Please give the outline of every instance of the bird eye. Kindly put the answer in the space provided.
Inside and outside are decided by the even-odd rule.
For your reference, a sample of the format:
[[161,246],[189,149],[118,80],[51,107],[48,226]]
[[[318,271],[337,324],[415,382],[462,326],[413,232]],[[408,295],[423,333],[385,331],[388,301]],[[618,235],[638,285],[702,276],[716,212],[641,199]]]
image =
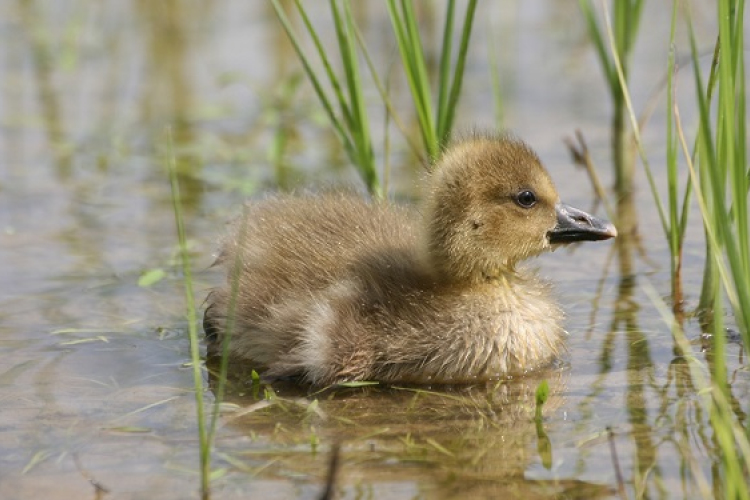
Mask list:
[[530,208],[536,204],[537,200],[536,196],[534,192],[529,190],[524,190],[517,194],[516,201],[518,205],[524,208]]

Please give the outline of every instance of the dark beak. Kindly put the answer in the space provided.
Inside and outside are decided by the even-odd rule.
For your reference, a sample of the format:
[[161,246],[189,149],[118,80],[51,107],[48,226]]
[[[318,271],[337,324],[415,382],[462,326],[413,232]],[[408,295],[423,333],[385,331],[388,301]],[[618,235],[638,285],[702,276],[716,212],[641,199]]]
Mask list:
[[551,244],[559,244],[570,243],[580,241],[596,241],[609,239],[617,236],[617,231],[613,224],[607,221],[595,217],[585,212],[562,203],[556,204],[557,224],[552,230],[548,232],[548,238]]

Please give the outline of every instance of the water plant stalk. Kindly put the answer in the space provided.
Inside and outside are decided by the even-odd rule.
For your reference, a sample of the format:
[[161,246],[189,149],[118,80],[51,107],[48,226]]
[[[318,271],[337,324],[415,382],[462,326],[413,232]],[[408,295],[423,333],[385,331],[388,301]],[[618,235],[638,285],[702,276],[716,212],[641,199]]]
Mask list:
[[168,131],[168,167],[171,190],[171,195],[178,237],[178,241],[187,308],[187,319],[196,408],[199,444],[199,454],[201,489],[201,497],[206,500],[210,497],[210,442],[206,424],[203,393],[204,389],[203,372],[202,368],[203,364],[200,353],[200,343],[197,330],[197,315],[193,285],[192,272],[185,228],[182,212],[182,203],[177,172],[177,167],[171,131]]
[[[678,146],[674,131],[674,119],[672,111],[676,90],[674,85],[675,67],[675,35],[677,16],[677,1],[672,4],[672,13],[670,27],[670,47],[667,66],[667,90],[666,107],[667,111],[666,150],[666,163],[668,186],[668,221],[667,234],[670,250],[670,267],[673,310],[681,317],[683,301],[681,281],[682,255],[682,246],[684,239],[684,226],[681,222],[686,222],[686,218],[681,217],[687,214],[687,204],[683,205],[683,211],[679,209],[678,152]],[[688,185],[686,191],[690,190]]]
[[[599,61],[609,88],[613,105],[612,134],[613,160],[615,172],[615,187],[618,195],[627,195],[632,189],[632,179],[633,169],[630,157],[629,138],[626,123],[626,107],[623,84],[618,76],[614,58],[609,56],[604,34],[597,21],[591,0],[579,0],[579,4],[587,24],[589,34],[594,44]],[[614,38],[614,53],[620,61],[625,83],[628,77],[630,56],[636,39],[643,6],[643,0],[614,0],[612,29]]]
[[[312,61],[302,48],[302,42],[278,0],[272,0],[272,4],[330,121],[348,156],[357,169],[372,194],[377,197],[384,196],[382,182],[378,176],[368,121],[367,104],[364,100],[363,80],[358,61],[360,54],[366,62],[388,114],[414,151],[409,134],[391,101],[383,78],[375,68],[352,13],[352,6],[350,0],[329,0],[338,47],[338,61],[343,70],[343,77],[334,72],[333,58],[329,56],[301,1],[295,0],[294,4],[318,55],[323,70],[316,70]],[[477,0],[468,1],[459,36],[455,59],[453,53],[454,25],[456,17],[456,0],[451,0],[446,4],[445,21],[442,34],[440,61],[436,80],[437,94],[433,99],[432,84],[413,3],[406,0],[389,0],[387,5],[404,72],[414,104],[423,148],[429,158],[436,158],[444,144],[449,140],[461,91]]]
[[[207,442],[210,448],[213,444],[220,414],[220,405],[224,399],[228,375],[231,340],[235,329],[237,314],[237,298],[239,294],[240,278],[242,267],[241,253],[237,252],[231,268],[231,279],[230,298],[227,310],[227,315],[220,350],[219,370],[216,374],[216,381],[214,403],[210,423],[208,427]],[[244,205],[239,221],[240,226],[238,235],[239,241],[244,241],[247,233],[248,205]],[[253,378],[253,391],[259,391],[259,380]]]
[[424,147],[430,157],[435,158],[439,155],[441,147],[449,141],[463,79],[469,43],[477,1],[469,0],[465,11],[456,60],[451,71],[453,28],[455,16],[455,0],[449,0],[446,6],[445,23],[443,28],[437,86],[436,115],[432,103],[432,95],[428,69],[425,59],[425,54],[419,33],[417,19],[412,2],[407,0],[388,0],[387,6],[402,62],[414,103]]
[[598,23],[591,0],[579,0],[579,4],[587,24],[589,35],[593,43],[608,86],[613,108],[611,131],[612,160],[615,179],[616,206],[617,216],[616,224],[620,235],[617,242],[618,258],[621,276],[627,281],[631,281],[634,275],[633,254],[637,247],[637,220],[636,205],[634,201],[634,161],[632,136],[627,124],[627,108],[625,86],[628,80],[630,58],[637,34],[644,0],[613,0],[613,26],[608,20],[605,24],[611,32],[612,56],[608,53],[605,33]]
[[[353,16],[350,1],[330,0],[329,4],[333,17],[340,58],[344,73],[343,78],[336,74],[318,33],[313,26],[307,13],[300,0],[295,0],[295,6],[315,47],[318,56],[323,66],[323,73],[314,69],[313,62],[302,49],[302,44],[284,10],[278,0],[272,0],[272,5],[302,64],[303,68],[315,91],[348,157],[359,173],[371,194],[377,198],[383,195],[375,163],[366,104],[364,100],[361,74],[359,68]],[[323,81],[326,77],[330,90],[324,88]],[[335,111],[334,102],[340,111]]]
[[[748,196],[750,170],[747,165],[745,80],[743,54],[743,28],[744,0],[722,0],[718,5],[720,51],[719,49],[717,112],[712,115],[707,90],[699,70],[697,46],[691,23],[689,23],[691,48],[700,115],[698,146],[698,186],[703,202],[700,206],[711,252],[712,260],[746,346],[750,349],[750,268]],[[723,329],[714,328],[715,336],[723,335]],[[723,293],[719,290],[712,294],[715,302],[717,293]]]
[[694,184],[710,252],[708,262],[716,279],[704,284],[704,291],[709,290],[713,314],[711,325],[713,335],[711,379],[713,400],[710,413],[716,446],[721,452],[723,498],[750,499],[750,488],[747,477],[750,459],[750,446],[747,442],[747,429],[739,428],[729,402],[731,397],[727,376],[726,355],[727,340],[724,325],[724,299],[728,300],[744,342],[745,351],[750,353],[750,263],[748,213],[748,190],[750,186],[746,147],[747,115],[745,92],[744,49],[744,0],[719,0],[717,7],[719,34],[716,111],[711,113],[710,87],[704,85],[700,69],[697,45],[689,10],[686,11],[700,120],[698,133],[697,168],[693,165],[683,138],[683,149]]

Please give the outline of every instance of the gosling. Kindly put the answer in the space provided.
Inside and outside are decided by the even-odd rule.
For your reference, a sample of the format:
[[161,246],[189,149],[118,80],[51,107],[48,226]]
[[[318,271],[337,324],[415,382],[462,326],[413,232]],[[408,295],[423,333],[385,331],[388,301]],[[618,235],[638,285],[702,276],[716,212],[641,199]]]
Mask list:
[[226,284],[209,292],[204,322],[210,354],[218,354],[228,330],[230,359],[248,364],[268,378],[290,378],[317,386],[356,381],[456,384],[484,381],[537,369],[551,362],[560,352],[566,333],[562,327],[563,313],[551,295],[548,285],[531,272],[517,268],[518,263],[563,243],[611,239],[617,235],[614,225],[560,202],[558,193],[536,154],[522,141],[506,136],[475,136],[450,145],[434,164],[426,182],[420,214],[386,202],[367,201],[352,193],[281,195],[248,204],[223,242],[217,262],[227,271]]

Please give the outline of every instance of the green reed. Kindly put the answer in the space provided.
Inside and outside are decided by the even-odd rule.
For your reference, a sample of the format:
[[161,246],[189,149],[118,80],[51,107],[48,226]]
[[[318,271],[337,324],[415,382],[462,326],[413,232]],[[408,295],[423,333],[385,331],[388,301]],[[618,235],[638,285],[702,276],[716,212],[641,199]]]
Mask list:
[[[224,399],[228,377],[230,341],[235,328],[236,312],[241,262],[239,251],[231,264],[231,288],[226,321],[220,347],[220,356],[218,369],[212,374],[215,381],[213,402],[210,421],[206,419],[206,403],[203,395],[205,390],[204,381],[205,365],[200,353],[200,340],[197,330],[197,315],[191,266],[182,211],[182,200],[171,132],[168,139],[168,168],[171,187],[172,200],[178,235],[178,240],[187,306],[188,331],[196,404],[199,447],[199,460],[201,487],[201,499],[206,500],[210,498],[210,484],[212,479],[222,474],[225,470],[211,470],[211,455],[218,424],[221,403]],[[247,206],[244,206],[240,220],[239,239],[244,240],[246,232]],[[259,389],[259,381],[257,374],[253,379],[253,392]]]
[[[678,176],[680,164],[678,150],[678,138],[675,132],[676,123],[679,119],[679,111],[676,106],[677,98],[677,91],[674,78],[677,71],[675,56],[676,47],[675,38],[679,1],[673,1],[670,31],[670,47],[666,72],[667,76],[666,111],[667,120],[666,141],[667,199],[667,209],[668,219],[663,223],[670,250],[670,266],[673,309],[681,317],[683,313],[683,299],[681,281],[683,246],[693,188],[692,178],[688,177],[680,195],[680,185]],[[716,59],[714,59],[710,73],[706,95],[709,101],[714,91],[716,80]],[[695,158],[698,141],[696,137],[691,154],[691,159]],[[655,202],[661,207],[662,202],[658,194],[654,191]],[[702,306],[698,309],[707,309]],[[716,50],[718,55],[718,44]]]
[[[359,64],[360,55],[365,61],[387,111],[387,119],[391,117],[413,150],[419,154],[418,148],[412,143],[407,130],[391,102],[384,79],[375,67],[354,18],[350,0],[329,0],[338,47],[337,61],[343,70],[343,77],[334,71],[334,57],[327,52],[301,1],[295,0],[296,9],[313,44],[322,69],[315,69],[313,60],[303,51],[302,41],[278,0],[272,0],[273,7],[298,56],[308,78],[350,160],[354,164],[371,193],[378,198],[384,195],[376,164],[363,89],[363,76]],[[455,0],[447,2],[441,45],[439,68],[437,74],[437,95],[433,97],[431,81],[413,4],[406,0],[389,0],[387,5],[405,77],[409,85],[424,149],[431,159],[438,155],[442,146],[449,140],[460,95],[469,43],[477,0],[469,0],[459,36],[459,42],[455,62],[453,56],[454,23],[456,18]]]
[[[710,111],[711,102],[697,69],[694,76],[699,90],[700,123],[698,143],[699,188],[705,202],[701,207],[709,246],[708,272],[704,281],[704,295],[716,306],[723,288],[731,305],[746,346],[750,348],[750,282],[750,256],[748,238],[748,174],[746,136],[747,128],[743,47],[744,37],[743,20],[744,0],[731,1],[723,0],[719,5],[719,29],[716,113],[713,117]],[[691,26],[691,44],[694,66],[698,57]],[[714,331],[722,328],[720,314],[714,313]]]
[[[230,294],[223,334],[221,339],[218,371],[213,373],[215,378],[214,397],[211,419],[208,427],[207,440],[208,446],[212,448],[217,428],[221,404],[224,400],[228,378],[231,340],[235,331],[237,315],[237,304],[240,291],[240,280],[242,265],[241,252],[236,252],[234,259],[231,263],[226,263],[232,266],[229,273],[231,282]],[[239,224],[238,241],[245,241],[247,235],[248,205],[245,204],[237,223]],[[253,393],[257,396],[260,386],[260,380],[254,369],[251,376]]]
[[[333,18],[339,52],[339,60],[343,68],[344,75],[340,76],[335,73],[331,61],[321,40],[300,0],[295,0],[295,5],[312,40],[324,71],[314,70],[312,59],[303,52],[302,42],[278,0],[272,0],[273,7],[298,56],[308,78],[350,160],[357,169],[371,194],[379,198],[383,195],[375,162],[366,103],[364,102],[362,77],[359,67],[355,26],[350,2],[329,1]],[[326,89],[323,84],[324,77],[329,82],[330,90]],[[334,108],[337,103],[339,111]]]
[[449,0],[446,6],[445,24],[443,29],[438,76],[438,93],[436,103],[437,116],[433,111],[431,86],[413,4],[407,0],[388,0],[387,5],[401,57],[403,67],[412,94],[424,147],[431,159],[439,156],[440,148],[449,141],[462,84],[468,48],[477,1],[472,0],[468,2],[460,35],[460,43],[456,60],[451,71],[452,49],[455,13],[455,0]]
[[[697,170],[691,163],[690,170],[696,184],[696,192],[710,249],[710,265],[715,271],[716,280],[711,282],[713,314],[712,320],[714,361],[712,376],[717,392],[726,399],[730,398],[726,370],[726,341],[723,312],[725,296],[730,305],[744,342],[745,351],[750,352],[750,253],[748,226],[748,171],[746,144],[747,137],[744,56],[744,0],[721,0],[718,4],[719,43],[717,80],[718,88],[715,113],[710,112],[710,105],[698,66],[698,53],[691,23],[689,23],[691,48],[700,115],[700,122],[697,155]],[[744,450],[736,448],[736,436],[729,424],[733,421],[732,411],[717,405],[712,411],[712,418],[725,469],[726,498],[750,498],[747,476],[738,463],[738,453],[747,462],[750,458]],[[747,428],[742,436],[747,440]]]
[[[633,171],[632,152],[629,146],[630,138],[627,127],[626,105],[624,87],[628,80],[630,56],[637,36],[644,0],[614,0],[612,29],[614,40],[613,56],[609,55],[606,35],[597,20],[591,0],[579,0],[579,5],[586,19],[589,35],[593,43],[609,89],[613,106],[612,133],[613,162],[615,174],[615,189],[619,198],[629,197],[633,188]],[[617,64],[621,66],[622,80],[618,75]]]
[[182,204],[171,130],[168,135],[168,168],[171,187],[171,194],[178,236],[179,249],[184,281],[187,310],[188,329],[196,406],[199,444],[199,455],[201,486],[201,495],[204,500],[210,497],[210,489],[211,443],[208,430],[206,425],[204,399],[203,363],[200,353],[200,341],[197,330],[197,315],[193,285],[192,272],[182,211]]
[[[750,171],[747,164],[745,79],[743,54],[744,32],[744,0],[720,0],[717,7],[719,35],[707,84],[704,83],[689,10],[685,9],[690,38],[692,61],[700,119],[694,149],[689,148],[681,125],[674,81],[674,44],[678,2],[674,0],[670,33],[667,105],[670,118],[667,125],[668,219],[665,214],[641,146],[638,126],[628,92],[626,78],[616,48],[616,40],[607,18],[607,25],[616,73],[621,83],[622,97],[631,119],[634,137],[646,170],[665,233],[670,244],[673,299],[677,302],[680,260],[690,198],[693,191],[701,211],[707,242],[707,269],[703,295],[712,311],[713,348],[710,359],[710,377],[704,376],[705,367],[695,359],[682,331],[680,320],[675,322],[675,342],[683,356],[690,362],[694,381],[709,412],[716,450],[722,465],[719,481],[714,484],[714,492],[725,498],[749,499],[750,444],[747,430],[735,414],[726,373],[726,332],[724,328],[724,300],[728,300],[744,341],[745,350],[750,352],[750,271],[748,200]],[[678,179],[678,148],[682,151],[691,174],[680,196]]]
[[[750,353],[750,244],[748,208],[749,174],[747,159],[747,110],[745,92],[744,43],[744,0],[719,0],[717,7],[719,34],[709,82],[705,85],[699,64],[699,56],[689,10],[686,9],[694,77],[700,118],[697,135],[696,162],[692,161],[680,122],[676,120],[683,153],[687,162],[704,225],[708,249],[702,306],[708,305],[712,311],[709,327],[713,332],[710,415],[715,440],[722,464],[722,494],[724,498],[750,499],[748,476],[750,469],[750,447],[747,429],[738,421],[731,404],[726,363],[726,331],[724,327],[724,300],[728,301],[743,339],[745,351]],[[714,80],[717,94],[713,100]]]
[[716,337],[722,343],[724,338],[723,318],[720,313],[725,293],[745,343],[746,349],[750,349],[750,258],[748,203],[748,193],[750,186],[747,158],[747,111],[745,93],[745,77],[743,53],[744,33],[743,24],[744,0],[721,0],[718,5],[719,36],[716,110],[712,115],[709,88],[704,83],[698,64],[698,53],[691,23],[688,18],[691,48],[700,117],[697,142],[697,169],[690,163],[707,238],[711,252],[709,265],[715,268],[721,286],[715,286],[712,298],[715,311],[713,328]]
[[[667,120],[666,143],[667,194],[668,220],[665,228],[670,250],[670,268],[673,308],[675,312],[682,313],[682,296],[681,275],[684,237],[687,224],[687,216],[692,188],[692,184],[689,178],[684,189],[684,193],[680,196],[678,149],[678,142],[674,131],[676,118],[673,111],[676,100],[674,78],[676,69],[675,50],[675,35],[677,22],[678,2],[674,0],[670,28],[670,47],[667,65],[667,78],[666,111]],[[655,202],[661,205],[661,201],[656,198]]]

